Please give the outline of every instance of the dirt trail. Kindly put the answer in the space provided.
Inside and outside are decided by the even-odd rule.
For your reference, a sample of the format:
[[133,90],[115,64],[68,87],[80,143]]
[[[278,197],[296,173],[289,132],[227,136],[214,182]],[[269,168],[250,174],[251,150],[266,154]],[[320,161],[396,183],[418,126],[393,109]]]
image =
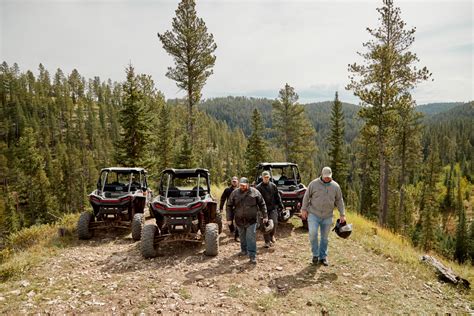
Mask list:
[[238,312],[253,314],[264,312],[272,314],[311,314],[328,312],[332,314],[387,314],[408,313],[413,314],[456,313],[469,313],[469,300],[449,285],[437,282],[435,278],[430,281],[422,280],[414,269],[367,250],[353,240],[341,240],[331,233],[329,251],[330,267],[312,266],[307,233],[290,222],[279,226],[278,239],[274,248],[264,249],[261,235],[258,242],[258,262],[256,266],[249,264],[247,258],[236,257],[239,247],[225,230],[220,237],[220,254],[212,259],[203,254],[204,246],[176,243],[163,248],[159,257],[147,260],[142,258],[139,251],[139,242],[133,242],[130,235],[117,237],[113,232],[99,238],[81,242],[79,246],[62,250],[57,257],[48,259],[44,264],[29,271],[22,279],[2,285],[0,289],[9,289],[0,294],[0,314],[33,313],[112,313],[217,314],[234,314]]

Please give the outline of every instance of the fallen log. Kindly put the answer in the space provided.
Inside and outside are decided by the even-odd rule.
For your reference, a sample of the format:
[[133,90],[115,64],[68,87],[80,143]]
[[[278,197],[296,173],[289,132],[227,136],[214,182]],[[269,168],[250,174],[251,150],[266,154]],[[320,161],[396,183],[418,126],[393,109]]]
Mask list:
[[470,283],[469,281],[458,276],[449,268],[444,266],[444,265],[433,257],[428,255],[424,255],[421,257],[421,261],[422,261],[433,266],[436,270],[438,275],[438,278],[442,281],[452,283],[456,285],[461,285],[468,289],[470,289]]

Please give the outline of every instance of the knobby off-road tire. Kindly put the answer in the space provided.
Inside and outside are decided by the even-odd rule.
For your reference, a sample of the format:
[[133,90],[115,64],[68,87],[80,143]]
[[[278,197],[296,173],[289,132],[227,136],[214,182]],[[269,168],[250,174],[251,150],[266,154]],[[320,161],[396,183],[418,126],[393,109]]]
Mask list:
[[155,235],[157,234],[158,230],[157,226],[150,224],[143,226],[140,246],[141,254],[146,258],[151,258],[156,257],[157,253],[155,249],[154,243]]
[[218,226],[218,233],[221,234],[223,229],[222,212],[218,212],[216,215],[216,222]]
[[93,220],[93,216],[91,213],[87,212],[82,212],[78,221],[77,228],[78,238],[81,239],[88,239],[92,238],[93,234],[93,233],[90,228],[90,224]]
[[132,222],[132,236],[133,240],[137,241],[141,239],[142,231],[145,221],[145,217],[143,213],[138,213],[134,215]]
[[205,254],[209,256],[216,256],[218,255],[219,247],[219,229],[218,224],[214,223],[210,223],[206,225],[205,234]]

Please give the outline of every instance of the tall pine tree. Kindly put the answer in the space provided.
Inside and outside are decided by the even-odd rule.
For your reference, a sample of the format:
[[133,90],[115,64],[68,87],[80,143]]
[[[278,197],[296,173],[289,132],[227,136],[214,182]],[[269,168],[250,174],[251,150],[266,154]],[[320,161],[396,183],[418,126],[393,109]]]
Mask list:
[[390,164],[391,146],[396,120],[396,105],[401,98],[406,98],[417,83],[430,77],[430,73],[425,67],[419,70],[413,65],[419,60],[417,56],[408,50],[414,41],[415,29],[405,30],[405,24],[400,15],[400,9],[394,6],[392,0],[383,0],[384,6],[376,10],[381,14],[379,20],[381,24],[377,29],[366,28],[374,39],[364,44],[368,51],[360,54],[364,59],[364,64],[349,64],[350,82],[346,88],[353,91],[356,96],[361,100],[364,107],[359,113],[360,117],[364,119],[366,125],[376,126],[377,130],[376,142],[378,147],[379,181],[379,197],[378,208],[380,225],[385,225],[387,221],[389,196]]
[[343,111],[342,110],[342,104],[339,100],[338,96],[338,92],[336,92],[331,114],[331,133],[329,138],[330,146],[329,157],[330,155],[330,164],[334,178],[339,184],[344,193],[346,193],[347,187],[347,164],[346,153],[344,149],[344,127],[345,127]]
[[179,4],[172,22],[172,30],[158,35],[165,51],[173,57],[175,62],[175,67],[169,67],[166,76],[175,81],[178,87],[187,91],[188,115],[187,131],[190,137],[190,142],[192,146],[195,140],[194,127],[194,116],[193,112],[201,98],[201,92],[209,76],[213,73],[212,69],[215,63],[216,57],[214,53],[217,47],[214,41],[213,33],[209,33],[203,19],[198,17],[195,8],[195,0],[182,0]]
[[123,86],[122,109],[121,107],[119,121],[122,128],[119,141],[115,144],[116,152],[115,159],[118,164],[129,167],[147,167],[148,157],[147,147],[150,136],[150,121],[152,118],[147,107],[145,107],[143,102],[144,98],[144,94],[139,84],[138,78],[135,74],[133,66],[130,64],[126,70],[127,79]]
[[263,133],[264,129],[262,118],[260,112],[255,108],[252,115],[252,133],[248,140],[247,148],[245,153],[246,169],[246,175],[249,177],[253,177],[255,174],[256,167],[259,162],[263,162],[269,159],[268,152],[267,145],[263,137]]
[[316,150],[315,137],[316,133],[307,116],[304,107],[298,103],[298,95],[289,84],[285,84],[285,87],[279,91],[279,98],[272,103],[272,115],[273,127],[276,133],[277,143],[283,152],[285,160],[289,162],[294,162],[300,165],[303,175],[304,181],[308,181],[315,176],[314,157]]

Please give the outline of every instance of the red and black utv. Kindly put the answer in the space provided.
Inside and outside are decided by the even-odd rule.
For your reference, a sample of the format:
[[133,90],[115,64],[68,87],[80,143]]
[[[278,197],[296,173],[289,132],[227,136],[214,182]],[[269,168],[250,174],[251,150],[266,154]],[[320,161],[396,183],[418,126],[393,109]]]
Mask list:
[[[301,183],[301,178],[299,173],[298,164],[287,162],[273,162],[271,163],[265,162],[257,164],[256,184],[262,182],[262,178],[261,175],[263,171],[267,171],[270,173],[271,181],[276,184],[281,196],[285,209],[279,211],[279,221],[286,222],[289,218],[295,214],[299,216],[304,195],[306,191],[306,186]],[[307,228],[307,221],[303,219],[303,227]]]
[[102,169],[97,184],[97,188],[88,196],[94,212],[85,212],[81,214],[77,226],[78,235],[80,239],[88,239],[92,237],[95,230],[110,228],[123,228],[132,230],[132,238],[140,241],[142,228],[145,220],[144,213],[145,207],[151,198],[151,193],[148,188],[146,176],[148,174],[144,168],[138,168],[112,167]]
[[217,203],[211,195],[209,173],[207,169],[165,169],[161,174],[158,195],[149,206],[151,215],[156,219],[156,225],[152,224],[145,225],[142,232],[141,253],[145,258],[156,257],[156,246],[161,243],[176,241],[185,241],[200,242],[205,241],[206,254],[212,256],[218,255],[219,241],[218,237],[222,230],[222,220],[221,215],[217,210]]

